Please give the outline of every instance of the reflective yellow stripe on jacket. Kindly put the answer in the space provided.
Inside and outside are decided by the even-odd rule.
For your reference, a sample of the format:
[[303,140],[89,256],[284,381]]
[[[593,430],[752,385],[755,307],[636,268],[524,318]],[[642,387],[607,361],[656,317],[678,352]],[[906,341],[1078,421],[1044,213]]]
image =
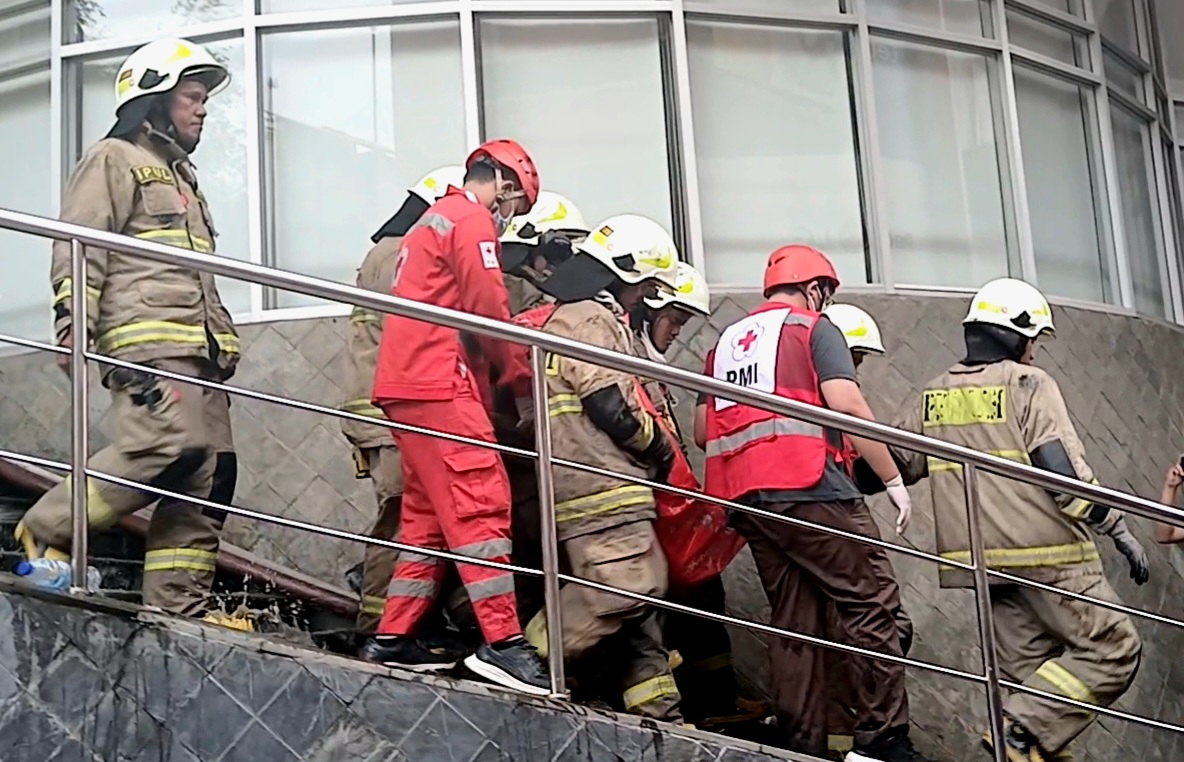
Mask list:
[[381,409],[371,403],[370,399],[353,399],[345,402],[339,406],[340,410],[358,415],[386,420],[386,416]]
[[[555,509],[557,523],[576,521],[639,505],[645,505],[653,501],[653,492],[650,488],[640,485],[624,485],[619,487],[557,503]],[[582,415],[584,411],[582,402],[578,396],[573,394],[557,394],[551,396],[549,402],[549,416],[554,417],[562,415]],[[648,414],[643,419],[643,428],[635,439],[643,439],[648,442],[653,436],[653,420]]]
[[[582,415],[584,411],[582,401],[578,395],[572,394],[556,394],[549,397],[549,416],[553,418],[563,415]],[[645,450],[652,442],[654,435],[654,423],[653,418],[648,412],[642,411],[639,417],[641,428],[627,445],[638,450]]]
[[[996,569],[1017,568],[1057,567],[1098,561],[1100,557],[1096,545],[1091,541],[1053,546],[1022,548],[986,548],[985,559],[988,566]],[[963,563],[971,563],[971,552],[966,550],[944,552],[940,554],[942,558]],[[954,567],[942,566],[941,570],[949,570]]]
[[204,253],[209,253],[213,251],[213,245],[209,240],[192,234],[185,228],[166,228],[156,230],[146,231],[136,234],[134,237],[163,244]]
[[[53,306],[68,302],[72,297],[72,278],[65,278],[60,284],[53,300]],[[87,290],[88,302],[93,301],[97,303],[101,295],[101,291],[88,285]]]
[[195,326],[169,321],[138,321],[109,330],[98,338],[98,353],[108,354],[115,350],[136,344],[153,343],[171,343],[207,346],[207,334],[204,326]]

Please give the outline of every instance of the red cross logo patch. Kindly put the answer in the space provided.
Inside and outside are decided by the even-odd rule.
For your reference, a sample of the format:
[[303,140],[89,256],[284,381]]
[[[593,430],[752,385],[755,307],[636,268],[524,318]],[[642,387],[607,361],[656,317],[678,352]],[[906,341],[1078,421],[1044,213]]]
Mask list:
[[763,327],[759,324],[754,324],[745,332],[740,334],[733,339],[733,358],[738,361],[748,357],[754,353],[757,346],[764,331]]

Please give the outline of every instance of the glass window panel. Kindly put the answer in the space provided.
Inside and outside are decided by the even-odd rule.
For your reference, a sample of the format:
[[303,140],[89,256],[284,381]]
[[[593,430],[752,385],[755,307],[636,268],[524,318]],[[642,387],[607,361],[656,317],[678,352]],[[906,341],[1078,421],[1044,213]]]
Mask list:
[[[591,225],[612,214],[633,213],[648,216],[670,230],[672,218],[662,74],[656,19],[539,20],[481,19],[479,27],[484,105],[484,125],[486,137],[512,136],[521,141],[536,161],[543,187],[564,194],[574,202]],[[524,87],[523,72],[546,71],[546,77],[532,77]]]
[[1142,313],[1162,317],[1166,312],[1160,266],[1160,252],[1163,248],[1158,208],[1154,200],[1158,196],[1152,190],[1150,131],[1147,124],[1115,105],[1111,110],[1122,218],[1136,309]]
[[64,26],[69,41],[116,38],[160,32],[175,34],[183,33],[186,26],[230,18],[242,14],[243,6],[241,0],[175,0],[168,2],[156,0],[67,0],[67,17]]
[[50,26],[51,18],[51,9],[48,1],[31,5],[17,0],[0,0],[0,70],[6,65],[16,62],[23,63],[38,60],[47,60],[50,54],[51,34]]
[[1097,20],[1099,30],[1103,37],[1132,52],[1138,52],[1135,18],[1134,0],[1093,0],[1094,15]]
[[422,0],[342,0],[338,3],[331,0],[260,0],[260,9],[262,13],[277,12],[287,12],[313,10],[319,10],[331,8],[368,7],[381,7],[404,4],[414,2],[422,2]]
[[[205,44],[206,49],[229,68],[232,77],[227,88],[210,99],[201,143],[192,156],[199,184],[210,205],[211,213],[217,229],[216,250],[219,255],[241,260],[249,260],[248,203],[246,187],[246,108],[243,86],[243,58],[241,41]],[[82,149],[103,138],[114,123],[114,81],[124,56],[88,61],[81,66]],[[219,277],[218,286],[221,297],[229,310],[238,313],[249,310],[249,284]]]
[[[1169,201],[1171,229],[1176,251],[1174,255],[1179,268],[1180,262],[1180,252],[1184,250],[1184,244],[1181,240],[1181,215],[1184,211],[1181,206],[1179,179],[1177,168],[1177,159],[1173,145],[1165,141],[1161,143],[1167,171],[1167,192]],[[1181,275],[1184,276],[1184,270],[1180,270]]]
[[800,13],[833,13],[841,11],[840,0],[685,0],[684,4],[687,11],[727,12],[753,14],[772,16],[782,16]]
[[1038,280],[1045,293],[1089,301],[1115,301],[1110,286],[1110,264],[1099,238],[1099,215],[1104,210],[1105,188],[1091,142],[1092,91],[1018,66],[1014,70],[1018,115]]
[[1074,15],[1081,16],[1082,14],[1081,0],[1033,0],[1038,4],[1046,6],[1055,10],[1069,13]]
[[1065,63],[1083,68],[1089,69],[1088,44],[1085,37],[1038,20],[1017,11],[1009,9],[1006,14],[1009,39],[1011,45],[1036,53],[1051,57]]
[[1117,89],[1142,103],[1145,102],[1142,75],[1137,72],[1122,61],[1108,52],[1103,51],[1104,70],[1109,86]]
[[796,240],[814,245],[831,255],[845,283],[867,283],[864,240],[847,68],[842,33],[689,21],[687,29],[696,150],[708,280],[714,284],[749,287],[759,285],[767,255],[777,247]]
[[899,23],[927,27],[947,32],[976,36],[994,37],[989,1],[983,0],[870,0],[866,5],[868,17],[871,22],[882,22]]
[[897,283],[957,287],[976,287],[993,278],[1007,275],[1008,264],[998,147],[996,143],[988,60],[979,55],[933,49],[895,41],[873,40],[873,73],[885,182],[894,277]]
[[[349,283],[370,244],[369,236],[400,206],[409,188],[433,168],[464,163],[465,143],[459,25],[453,20],[268,35],[262,41],[268,207],[271,211],[269,247],[277,267]],[[279,291],[276,297],[281,308],[324,302],[315,298]]]
[[[57,204],[52,195],[51,174],[52,130],[50,103],[50,71],[47,63],[43,71],[7,77],[0,70],[0,166],[3,179],[0,183],[0,207],[50,217],[56,214]],[[49,281],[50,245],[46,239],[8,231],[0,231],[0,250],[4,257],[4,274],[0,281],[0,332],[38,340],[50,340],[52,332],[52,292]]]
[[1175,129],[1175,136],[1178,141],[1184,142],[1184,106],[1178,105],[1174,105]]
[[1167,43],[1164,47],[1164,55],[1167,74],[1167,83],[1169,91],[1178,95],[1184,96],[1184,45],[1180,44],[1184,37],[1184,3],[1176,0],[1168,0],[1157,4],[1157,18],[1161,28],[1160,32]]

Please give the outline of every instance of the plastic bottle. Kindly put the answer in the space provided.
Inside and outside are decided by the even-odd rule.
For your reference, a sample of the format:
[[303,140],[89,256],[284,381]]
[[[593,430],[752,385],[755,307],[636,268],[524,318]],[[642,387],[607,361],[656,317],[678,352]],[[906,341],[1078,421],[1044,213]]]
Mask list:
[[[72,571],[70,562],[62,560],[37,559],[32,561],[22,561],[18,563],[15,573],[33,584],[46,589],[62,592],[68,591],[72,583]],[[98,570],[92,566],[88,566],[87,575],[87,589],[91,591],[99,591],[101,582],[101,576]]]

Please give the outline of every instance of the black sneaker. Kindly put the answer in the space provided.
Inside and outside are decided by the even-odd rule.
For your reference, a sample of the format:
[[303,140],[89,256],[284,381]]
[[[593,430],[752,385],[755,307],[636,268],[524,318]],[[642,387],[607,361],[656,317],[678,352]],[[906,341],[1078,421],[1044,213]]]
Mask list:
[[845,756],[845,762],[929,762],[926,758],[916,751],[906,731],[889,734],[872,744],[865,746],[857,745]]
[[417,639],[411,637],[389,636],[377,636],[367,640],[360,650],[359,656],[362,660],[419,672],[438,672],[456,667],[459,656],[443,653],[430,649]]
[[550,677],[547,669],[534,647],[521,636],[495,645],[482,644],[476,653],[466,658],[463,664],[473,672],[489,681],[515,691],[530,695],[543,696],[550,695]]
[[459,632],[449,629],[442,629],[435,632],[423,634],[420,640],[423,646],[433,653],[445,658],[449,658],[457,662],[474,652],[474,648],[468,644]]

